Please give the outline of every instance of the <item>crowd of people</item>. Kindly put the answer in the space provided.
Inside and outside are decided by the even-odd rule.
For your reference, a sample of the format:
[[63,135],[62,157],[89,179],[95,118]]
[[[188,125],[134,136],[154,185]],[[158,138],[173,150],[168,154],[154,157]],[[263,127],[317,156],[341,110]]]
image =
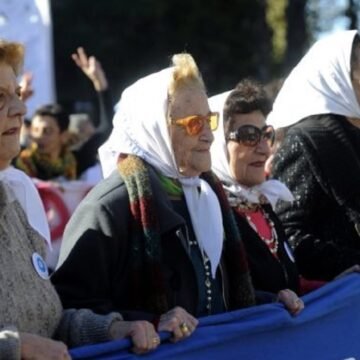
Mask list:
[[[173,342],[184,340],[197,330],[198,318],[275,301],[283,302],[284,310],[296,317],[305,307],[300,295],[350,272],[360,270],[360,196],[358,187],[360,123],[360,37],[356,31],[343,31],[317,41],[286,79],[273,105],[261,82],[244,78],[231,90],[208,99],[205,84],[194,58],[186,53],[174,55],[170,67],[141,78],[123,91],[112,122],[112,106],[106,76],[97,59],[88,56],[81,47],[73,56],[74,62],[92,82],[99,99],[99,120],[96,128],[81,114],[71,118],[60,104],[46,104],[37,109],[26,128],[29,133],[21,151],[20,131],[26,111],[24,103],[31,92],[26,86],[20,87],[17,78],[22,69],[24,50],[21,44],[0,40],[0,200],[2,204],[0,222],[1,256],[0,359],[70,359],[68,348],[127,337],[131,338],[134,352],[141,354],[156,349],[160,344],[159,331],[169,331]],[[65,180],[87,179],[97,169],[93,188],[72,214],[64,232],[57,267],[51,275],[45,260],[46,247],[51,247],[51,238],[43,206],[35,185],[38,180],[60,183]],[[99,174],[98,149],[102,170]],[[69,137],[69,129],[78,129]]]

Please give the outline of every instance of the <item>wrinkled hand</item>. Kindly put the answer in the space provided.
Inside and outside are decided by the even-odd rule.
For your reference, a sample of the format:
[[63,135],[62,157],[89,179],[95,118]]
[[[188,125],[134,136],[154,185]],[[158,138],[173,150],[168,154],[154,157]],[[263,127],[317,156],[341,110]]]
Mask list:
[[108,84],[106,76],[99,61],[93,56],[88,57],[85,51],[82,47],[77,48],[77,52],[72,54],[72,58],[76,64],[90,80],[91,80],[96,91],[103,91],[108,88]]
[[161,316],[158,326],[158,331],[168,331],[174,333],[171,341],[176,342],[190,336],[196,328],[198,324],[198,320],[191,315],[182,308],[180,307],[176,307]]
[[46,338],[36,335],[28,333],[20,333],[21,353],[21,360],[48,360],[50,359],[55,360],[71,360],[67,347],[64,343]]
[[278,301],[284,304],[285,308],[289,311],[290,314],[295,315],[299,314],[304,308],[304,303],[301,298],[298,297],[296,293],[289,289],[283,289],[285,290],[281,290],[278,294]]
[[110,336],[114,339],[120,339],[126,337],[131,337],[134,346],[132,350],[134,352],[137,354],[142,354],[149,351],[156,349],[160,343],[160,339],[153,325],[146,321],[115,321],[110,328]]
[[34,90],[32,86],[33,74],[30,72],[25,72],[22,77],[19,86],[20,84],[20,94],[21,100],[25,102],[34,94]]
[[345,276],[350,274],[351,273],[356,273],[354,272],[360,273],[360,266],[359,264],[355,264],[357,265],[354,265],[342,272],[334,278],[334,280],[337,279],[343,278]]

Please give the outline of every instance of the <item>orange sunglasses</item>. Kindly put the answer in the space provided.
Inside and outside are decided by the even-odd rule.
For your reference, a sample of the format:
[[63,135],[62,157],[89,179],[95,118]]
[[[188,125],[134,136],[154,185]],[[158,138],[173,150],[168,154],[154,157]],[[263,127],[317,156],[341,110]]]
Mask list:
[[193,115],[183,118],[170,121],[174,124],[185,127],[186,130],[189,135],[192,136],[198,135],[203,129],[206,123],[210,124],[209,125],[211,130],[214,131],[217,129],[219,120],[219,112],[211,112],[206,115]]

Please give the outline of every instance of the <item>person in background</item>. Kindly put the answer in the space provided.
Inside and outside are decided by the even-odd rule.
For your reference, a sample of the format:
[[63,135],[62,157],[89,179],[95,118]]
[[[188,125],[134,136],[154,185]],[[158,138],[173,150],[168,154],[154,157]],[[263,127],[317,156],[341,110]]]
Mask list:
[[59,104],[51,104],[45,105],[37,109],[32,119],[31,128],[31,136],[33,143],[29,149],[23,150],[15,163],[16,167],[26,172],[30,177],[34,177],[43,180],[55,180],[59,178],[64,178],[68,180],[73,180],[79,178],[88,169],[97,164],[97,152],[99,147],[108,137],[111,131],[112,106],[108,89],[108,83],[104,72],[99,62],[92,56],[88,58],[83,48],[78,48],[77,53],[72,55],[73,60],[88,78],[92,81],[94,88],[98,95],[100,113],[99,116],[100,121],[98,126],[88,139],[71,152],[68,146],[68,137],[69,115]]
[[0,280],[0,359],[8,360],[29,359],[71,359],[66,346],[78,346],[131,336],[134,344],[134,351],[141,353],[155,349],[159,344],[160,340],[152,324],[145,321],[131,322],[123,321],[121,314],[114,312],[104,315],[98,315],[87,309],[69,309],[64,311],[55,289],[50,282],[46,265],[44,260],[46,240],[40,227],[35,218],[30,216],[32,211],[36,217],[41,217],[41,205],[32,181],[21,171],[11,168],[10,163],[20,150],[19,134],[26,108],[21,98],[21,91],[16,79],[21,69],[25,50],[21,44],[0,39],[0,210],[0,240],[2,250],[0,256],[1,273]]
[[21,150],[23,150],[27,148],[31,145],[31,134],[30,136],[31,128],[31,120],[25,117],[24,122],[21,128],[20,136],[20,140]]
[[274,212],[273,208],[278,201],[292,201],[293,197],[285,185],[275,180],[266,180],[264,168],[274,142],[275,134],[274,129],[266,124],[265,119],[271,108],[271,103],[261,84],[251,79],[243,79],[233,91],[216,96],[209,99],[210,106],[222,113],[222,120],[218,129],[214,132],[215,140],[211,149],[212,161],[212,169],[222,182],[236,220],[242,235],[248,258],[251,276],[255,289],[276,293],[283,289],[288,288],[295,291],[299,291],[299,279],[293,256],[280,221]]
[[24,171],[28,176],[42,180],[61,180],[59,179],[74,180],[77,178],[77,162],[75,156],[66,145],[68,133],[69,118],[68,114],[63,107],[57,104],[49,104],[38,108],[35,112],[31,122],[30,132],[32,141],[30,148],[23,150],[16,161],[15,166],[19,169]]
[[360,178],[360,41],[358,31],[342,31],[317,41],[290,74],[286,80],[275,101],[273,109],[268,118],[268,123],[278,128],[288,128],[283,142],[274,159],[272,173],[273,177],[285,183],[296,198],[292,203],[279,203],[276,210],[285,228],[286,233],[293,248],[299,271],[305,278],[329,281],[346,269],[360,262],[360,188],[358,182]]
[[[93,136],[96,130],[88,114],[86,113],[77,113],[75,114],[70,114],[69,133],[68,142],[67,142],[71,151],[75,151],[83,146],[84,143]],[[93,165],[89,167],[80,174],[79,180],[86,182],[88,184],[93,186],[103,179],[103,177],[100,162],[96,161]]]
[[[26,102],[29,98],[33,96],[34,92],[34,90],[32,86],[32,82],[33,76],[31,72],[25,72],[22,76],[20,83],[20,86],[21,90],[20,94],[22,101],[26,103]],[[31,127],[31,121],[30,119],[25,117],[24,120],[20,133],[20,138],[21,150],[22,150],[29,147],[31,143],[31,137],[30,133]]]
[[69,136],[68,143],[71,150],[75,150],[82,146],[84,142],[85,142],[94,134],[96,130],[91,120],[89,115],[86,113],[73,113],[75,114],[70,114],[69,119],[69,126],[68,128],[69,132]]

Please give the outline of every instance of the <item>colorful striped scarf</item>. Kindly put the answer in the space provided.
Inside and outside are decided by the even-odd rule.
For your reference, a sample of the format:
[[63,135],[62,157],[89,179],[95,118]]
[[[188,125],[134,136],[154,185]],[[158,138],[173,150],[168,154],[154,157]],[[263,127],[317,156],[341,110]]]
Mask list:
[[[128,192],[130,204],[130,209],[133,219],[130,230],[132,237],[132,241],[130,253],[131,258],[129,262],[132,267],[130,283],[132,288],[129,295],[134,301],[134,306],[142,310],[147,310],[160,314],[169,310],[166,297],[163,275],[161,269],[161,235],[149,175],[149,166],[140,157],[129,155],[118,160],[118,170],[125,183]],[[229,298],[229,310],[254,305],[254,293],[249,274],[246,257],[237,225],[232,213],[221,184],[213,174],[204,174],[204,179],[208,182],[218,196],[222,212],[226,239],[223,256],[225,257],[227,273],[227,280],[230,289]]]

